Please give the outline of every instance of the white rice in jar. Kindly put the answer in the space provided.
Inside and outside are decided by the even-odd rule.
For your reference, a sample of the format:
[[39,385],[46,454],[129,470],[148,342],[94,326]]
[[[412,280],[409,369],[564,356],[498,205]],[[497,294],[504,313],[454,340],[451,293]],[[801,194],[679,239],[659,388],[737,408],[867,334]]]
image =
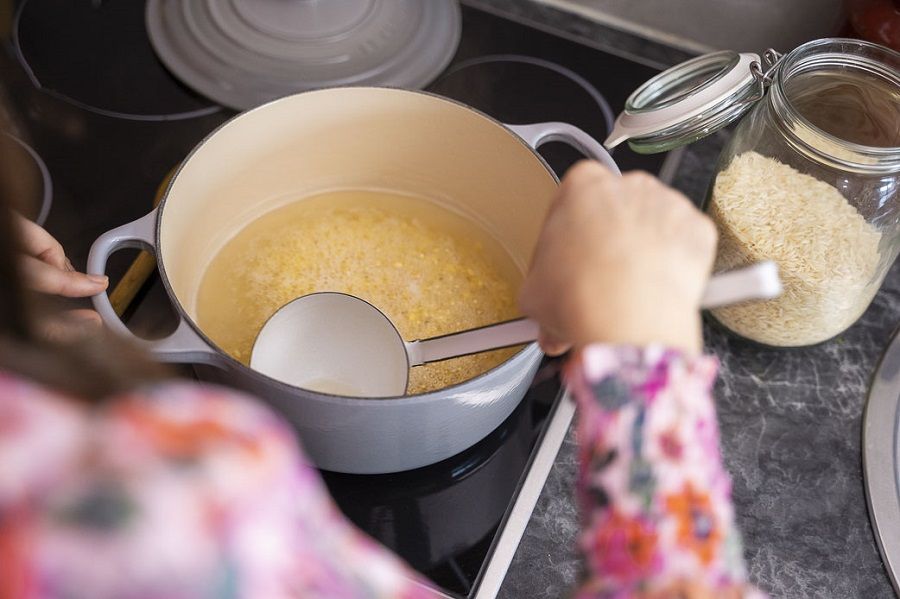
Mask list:
[[708,211],[717,226],[720,237],[715,271],[722,271],[768,259],[777,262],[784,287],[783,295],[773,300],[745,303],[717,309],[711,312],[722,324],[743,337],[772,346],[805,346],[830,339],[852,325],[863,313],[878,290],[879,246],[881,235],[834,186],[756,152],[746,152],[739,155],[717,176]]

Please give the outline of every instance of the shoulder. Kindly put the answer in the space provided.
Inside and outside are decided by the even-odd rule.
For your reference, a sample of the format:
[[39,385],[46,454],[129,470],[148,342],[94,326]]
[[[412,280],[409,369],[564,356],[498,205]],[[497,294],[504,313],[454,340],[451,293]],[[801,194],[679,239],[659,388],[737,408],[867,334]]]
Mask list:
[[257,399],[229,389],[187,381],[167,381],[126,394],[109,403],[105,410],[108,425],[123,441],[140,442],[144,449],[163,457],[178,460],[208,461],[214,457],[218,461],[246,461],[256,463],[272,461],[294,461],[299,451],[294,433],[281,418]]
[[147,463],[182,466],[192,464],[203,471],[222,467],[234,472],[239,469],[271,472],[293,470],[302,458],[294,433],[284,421],[258,400],[228,389],[185,381],[166,381],[89,405],[7,372],[0,371],[0,455],[4,455],[4,467],[0,479],[0,503],[14,494],[46,484],[72,467],[77,457],[92,452],[129,461],[140,458]]
[[84,409],[72,399],[0,369],[0,453],[3,457],[3,466],[0,470],[0,506],[21,498],[32,490],[46,488],[55,478],[62,477],[76,458],[78,448],[88,436],[87,418]]

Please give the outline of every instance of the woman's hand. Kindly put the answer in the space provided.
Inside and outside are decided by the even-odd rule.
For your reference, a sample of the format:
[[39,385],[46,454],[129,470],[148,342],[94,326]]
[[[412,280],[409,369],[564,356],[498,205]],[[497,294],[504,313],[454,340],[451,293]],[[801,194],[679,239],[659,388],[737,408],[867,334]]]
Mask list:
[[717,235],[713,223],[682,195],[645,173],[635,172],[619,177],[596,162],[583,161],[569,170],[547,215],[519,300],[524,313],[541,323],[541,346],[550,355],[595,342],[644,346],[655,343],[696,353],[702,348],[699,304],[713,264]]
[[[46,294],[74,298],[88,297],[104,291],[108,285],[108,278],[104,276],[88,275],[76,271],[66,256],[61,244],[40,226],[14,212],[14,219],[22,249],[20,257],[20,269],[25,285],[34,291]],[[100,326],[101,322],[99,315],[94,310],[76,309],[49,316],[44,316],[37,325],[45,336],[53,338],[66,337],[84,328]]]

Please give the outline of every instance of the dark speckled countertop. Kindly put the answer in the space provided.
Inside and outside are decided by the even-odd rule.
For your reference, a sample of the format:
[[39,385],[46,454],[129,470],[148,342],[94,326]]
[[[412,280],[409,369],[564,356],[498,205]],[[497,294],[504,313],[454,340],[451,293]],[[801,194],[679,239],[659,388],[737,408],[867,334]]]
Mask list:
[[[725,463],[733,478],[735,507],[744,542],[751,580],[775,597],[797,599],[811,597],[880,599],[894,597],[875,544],[867,513],[861,466],[861,421],[869,382],[880,357],[900,319],[900,266],[895,265],[872,305],[858,323],[836,339],[813,348],[787,350],[765,349],[737,339],[714,326],[706,326],[707,350],[719,357],[722,364],[716,394]],[[559,454],[502,587],[500,598],[556,598],[565,596],[578,580],[580,564],[573,550],[579,523],[572,492],[575,469],[574,444],[570,433]],[[537,23],[596,44],[643,56],[661,64],[674,64],[686,55],[536,3],[520,0],[472,0],[467,3]],[[673,184],[698,203],[705,196],[718,154],[729,133],[722,132],[687,148]]]

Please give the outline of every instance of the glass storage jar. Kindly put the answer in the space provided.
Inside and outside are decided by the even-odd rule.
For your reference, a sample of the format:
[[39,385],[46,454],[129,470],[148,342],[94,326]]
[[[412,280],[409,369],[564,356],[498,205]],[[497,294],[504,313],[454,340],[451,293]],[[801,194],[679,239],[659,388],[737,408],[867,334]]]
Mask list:
[[778,299],[740,304],[715,310],[711,313],[724,326],[743,337],[772,346],[803,346],[825,341],[850,327],[866,310],[900,250],[900,53],[871,43],[842,39],[822,39],[804,44],[783,57],[769,50],[762,61],[755,55],[724,52],[703,56],[668,70],[634,91],[606,144],[611,147],[627,139],[632,148],[641,152],[663,151],[690,142],[741,119],[721,156],[704,206],[719,230],[719,244],[715,268],[716,272],[767,259],[777,262],[785,291]]

